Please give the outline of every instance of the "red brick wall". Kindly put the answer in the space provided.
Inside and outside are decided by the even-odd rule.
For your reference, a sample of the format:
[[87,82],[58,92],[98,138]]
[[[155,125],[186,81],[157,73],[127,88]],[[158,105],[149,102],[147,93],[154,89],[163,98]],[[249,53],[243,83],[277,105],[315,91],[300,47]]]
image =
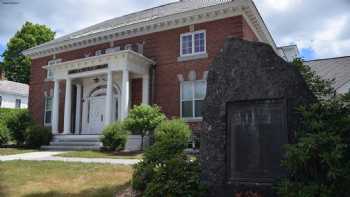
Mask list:
[[251,29],[246,20],[243,20],[243,25],[242,23],[243,31],[243,39],[251,41],[258,41],[258,39],[256,35],[252,29]]
[[140,105],[142,102],[142,79],[140,78],[136,79],[132,79],[131,82],[131,106],[138,105]]
[[[195,70],[197,74],[197,78],[202,79],[203,72],[208,70],[208,66],[223,46],[225,38],[230,36],[252,40],[256,40],[256,37],[247,24],[241,16],[240,16],[199,24],[195,25],[195,30],[206,30],[207,48],[208,58],[197,60],[181,62],[176,61],[179,56],[180,34],[189,32],[189,27],[179,28],[132,38],[128,39],[115,41],[115,46],[122,46],[126,44],[144,43],[144,55],[149,58],[155,60],[156,64],[154,91],[154,103],[160,106],[163,112],[169,117],[178,117],[180,114],[180,88],[177,75],[182,74],[186,79],[190,70]],[[32,73],[30,92],[29,108],[37,122],[43,123],[44,100],[43,93],[53,86],[48,84],[44,80],[46,73],[41,67],[47,64],[51,57],[47,57],[33,60],[31,69]],[[109,42],[91,47],[57,54],[55,58],[61,58],[65,61],[82,58],[87,54],[94,55],[96,50],[104,49],[110,47]],[[132,88],[132,104],[141,102],[142,92],[137,93],[137,89],[142,90],[142,83],[135,82]],[[61,93],[60,110],[60,128],[62,128],[64,101],[64,82],[60,88]]]

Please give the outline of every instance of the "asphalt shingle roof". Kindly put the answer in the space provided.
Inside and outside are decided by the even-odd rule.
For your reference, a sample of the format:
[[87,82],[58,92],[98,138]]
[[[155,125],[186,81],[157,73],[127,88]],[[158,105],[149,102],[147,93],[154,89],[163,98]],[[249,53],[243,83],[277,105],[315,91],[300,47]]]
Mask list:
[[314,60],[310,61],[306,61],[305,64],[310,66],[312,70],[313,70],[324,79],[335,79],[335,81],[334,88],[337,89],[341,87],[350,81],[350,56],[346,56],[348,57],[342,57],[326,59]]
[[13,94],[21,95],[26,96],[28,96],[29,92],[29,85],[15,82],[11,81],[4,80],[0,80],[0,92],[8,93]]
[[220,4],[224,4],[235,0],[181,0],[175,2],[152,8],[130,14],[123,16],[114,18],[97,24],[67,35],[56,39],[52,41],[44,44],[51,44],[59,42],[78,38],[105,31],[119,28],[138,23],[150,21],[159,18],[188,11],[194,10],[198,9],[212,6]]

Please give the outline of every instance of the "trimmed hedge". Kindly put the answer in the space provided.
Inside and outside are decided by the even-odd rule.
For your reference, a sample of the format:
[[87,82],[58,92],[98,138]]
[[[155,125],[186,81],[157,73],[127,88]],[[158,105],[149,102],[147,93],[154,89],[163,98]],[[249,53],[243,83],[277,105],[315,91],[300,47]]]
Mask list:
[[31,124],[33,125],[28,126],[25,132],[25,144],[27,147],[34,148],[40,148],[40,146],[44,145],[48,145],[52,138],[52,134],[50,130],[47,128],[42,127],[36,124]]
[[111,124],[104,128],[103,133],[101,138],[101,142],[102,142],[104,147],[109,150],[114,151],[117,149],[120,150],[124,148],[127,140],[128,132],[124,127],[122,122],[115,122]]

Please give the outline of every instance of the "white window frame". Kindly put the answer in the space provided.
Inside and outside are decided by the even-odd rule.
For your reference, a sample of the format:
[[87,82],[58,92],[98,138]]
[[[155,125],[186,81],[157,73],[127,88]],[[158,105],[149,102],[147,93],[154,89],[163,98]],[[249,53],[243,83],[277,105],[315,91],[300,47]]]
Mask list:
[[[207,50],[206,43],[207,43],[206,38],[206,30],[200,30],[198,31],[190,32],[181,34],[180,37],[180,56],[183,57],[199,55],[208,53],[207,52]],[[204,33],[204,51],[202,52],[195,52],[195,35],[200,33]],[[192,36],[192,53],[188,54],[183,54],[183,37],[187,36],[190,35]]]
[[[202,119],[202,117],[196,117],[195,114],[195,101],[204,100],[205,98],[205,97],[202,99],[196,99],[195,96],[195,83],[205,82],[206,84],[206,90],[207,92],[207,80],[195,80],[193,81],[184,81],[180,83],[180,117],[184,120],[189,122],[194,121],[201,121]],[[182,98],[183,86],[184,83],[191,83],[192,85],[192,99],[190,100],[185,100]],[[183,117],[182,108],[182,103],[185,101],[192,101],[192,117]],[[204,93],[206,94],[206,92]]]
[[[21,105],[22,103],[21,99],[15,99],[15,108],[17,109],[21,109]],[[17,101],[19,101],[19,105],[16,104],[18,104]]]
[[54,106],[51,106],[51,118],[50,123],[46,123],[46,112],[48,112],[47,105],[47,99],[50,98],[51,98],[52,101],[53,97],[51,96],[45,96],[44,105],[44,125],[47,126],[51,126],[52,122],[52,112],[53,114],[52,107]]

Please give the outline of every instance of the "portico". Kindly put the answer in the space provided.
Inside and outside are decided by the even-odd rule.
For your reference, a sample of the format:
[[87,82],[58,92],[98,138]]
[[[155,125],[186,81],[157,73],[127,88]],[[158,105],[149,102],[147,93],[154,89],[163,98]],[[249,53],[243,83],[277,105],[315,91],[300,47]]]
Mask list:
[[[61,134],[68,135],[100,135],[103,127],[117,120],[122,120],[127,117],[130,106],[130,81],[134,78],[142,78],[142,103],[149,104],[149,89],[150,81],[149,70],[151,65],[155,62],[147,58],[140,54],[130,50],[124,50],[96,56],[84,58],[52,65],[44,66],[48,74],[48,79],[54,82],[52,117],[52,134],[57,135]],[[61,81],[65,81],[64,117],[63,124],[63,131],[59,132],[59,114],[60,104],[59,99],[61,94],[59,85]]]

